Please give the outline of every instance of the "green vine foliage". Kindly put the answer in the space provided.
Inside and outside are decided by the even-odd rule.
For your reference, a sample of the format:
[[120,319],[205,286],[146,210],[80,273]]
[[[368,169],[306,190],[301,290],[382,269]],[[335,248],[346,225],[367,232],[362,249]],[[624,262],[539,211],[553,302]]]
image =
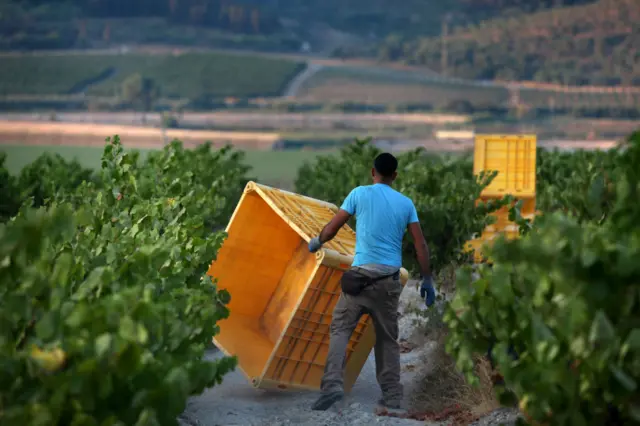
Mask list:
[[[640,424],[640,262],[640,202],[640,132],[632,135],[624,146],[611,153],[566,157],[579,171],[567,173],[565,185],[569,188],[582,188],[582,194],[596,194],[593,198],[581,199],[573,206],[569,196],[559,200],[559,210],[544,215],[518,240],[499,239],[489,252],[494,262],[493,267],[481,266],[475,273],[470,266],[458,270],[457,293],[447,311],[445,320],[451,331],[446,347],[473,382],[473,354],[486,352],[494,341],[493,357],[509,389],[514,392],[529,420],[537,424],[568,425]],[[517,357],[508,356],[509,346],[515,350]],[[607,178],[605,190],[599,175]],[[562,173],[563,167],[557,167],[554,176]],[[505,398],[509,394],[504,388],[501,393]],[[588,179],[579,183],[589,171]]]
[[220,382],[224,374],[236,367],[236,358],[224,357],[214,362],[204,359],[204,351],[218,330],[217,322],[228,316],[229,293],[219,290],[205,273],[225,237],[211,228],[219,227],[234,206],[212,195],[213,188],[238,194],[246,179],[240,158],[226,150],[210,153],[208,146],[187,154],[177,141],[142,163],[137,153],[125,152],[117,136],[104,150],[99,183],[84,181],[72,194],[58,193],[40,210],[25,206],[17,216],[0,228],[0,361],[0,424],[7,425],[175,425],[177,416],[185,409],[186,398]]
[[18,211],[20,204],[18,183],[16,178],[10,174],[9,170],[5,167],[6,157],[6,152],[0,152],[0,223],[5,222],[15,215]]
[[235,151],[229,146],[213,151],[211,143],[205,143],[191,150],[184,149],[182,143],[176,140],[172,142],[163,150],[148,154],[145,165],[139,169],[145,185],[139,189],[146,196],[159,190],[157,185],[171,197],[183,194],[191,194],[191,204],[183,204],[188,215],[198,215],[204,217],[204,226],[210,229],[224,229],[233,212],[247,182],[256,179],[248,176],[251,167],[246,165],[244,153],[240,151]]
[[594,221],[600,224],[605,220],[614,201],[615,186],[611,174],[620,160],[621,152],[617,150],[605,151],[583,151],[571,152],[549,151],[538,148],[537,175],[538,180],[537,197],[537,208],[543,212],[560,211],[569,216],[573,217],[580,222],[587,221]]
[[31,198],[33,207],[39,207],[54,199],[57,193],[71,193],[84,182],[92,182],[96,185],[99,181],[93,170],[84,167],[76,160],[67,161],[59,154],[51,154],[46,152],[41,155],[33,162],[25,166],[19,174],[17,183],[21,192],[20,197],[25,200]]

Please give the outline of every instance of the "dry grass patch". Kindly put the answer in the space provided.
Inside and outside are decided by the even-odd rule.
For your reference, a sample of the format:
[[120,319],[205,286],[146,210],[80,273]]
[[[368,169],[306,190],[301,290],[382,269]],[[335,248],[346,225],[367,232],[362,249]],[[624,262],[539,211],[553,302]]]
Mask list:
[[420,383],[411,396],[410,403],[411,412],[436,414],[450,411],[453,424],[467,424],[501,407],[495,395],[493,383],[493,373],[489,363],[484,357],[478,357],[476,364],[476,373],[481,383],[477,386],[470,385],[456,367],[455,362],[445,351],[445,345],[446,335],[442,334],[434,349],[424,361],[430,367],[421,379]]
[[[502,407],[495,394],[494,383],[495,374],[486,358],[478,356],[476,360],[475,373],[479,380],[479,385],[475,386],[469,384],[462,373],[457,369],[454,359],[446,352],[445,348],[448,330],[443,320],[443,313],[446,302],[440,299],[434,307],[425,311],[420,311],[418,315],[425,320],[420,330],[425,340],[429,341],[432,349],[427,351],[419,363],[424,365],[408,402],[411,416],[420,420],[443,421],[453,425],[466,425]],[[446,300],[450,300],[455,292],[455,277],[456,265],[449,265],[441,270],[436,278],[439,294]]]

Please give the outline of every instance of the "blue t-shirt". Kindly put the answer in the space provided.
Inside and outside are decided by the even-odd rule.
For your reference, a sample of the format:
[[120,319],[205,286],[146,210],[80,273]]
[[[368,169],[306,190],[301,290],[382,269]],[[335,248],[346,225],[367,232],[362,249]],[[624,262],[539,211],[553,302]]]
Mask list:
[[402,241],[408,224],[418,222],[417,212],[411,199],[385,184],[374,184],[353,189],[342,204],[341,209],[356,217],[356,252],[352,266],[360,266],[370,264],[386,265],[396,267],[402,267]]

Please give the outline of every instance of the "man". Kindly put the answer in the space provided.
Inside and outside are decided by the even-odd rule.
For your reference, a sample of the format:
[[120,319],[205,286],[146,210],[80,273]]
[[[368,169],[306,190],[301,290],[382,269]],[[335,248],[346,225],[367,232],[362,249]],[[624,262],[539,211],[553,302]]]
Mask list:
[[413,239],[422,275],[421,294],[429,307],[435,302],[435,293],[431,276],[428,247],[423,235],[414,204],[410,199],[391,187],[397,176],[398,161],[392,154],[384,153],[375,158],[372,170],[373,184],[354,188],[344,201],[339,211],[323,229],[318,237],[311,239],[308,250],[315,252],[334,237],[342,226],[354,215],[356,216],[356,252],[351,269],[370,278],[369,284],[359,294],[353,295],[342,292],[333,312],[329,352],[321,385],[322,394],[313,406],[313,410],[325,410],[344,397],[343,378],[347,345],[361,315],[368,314],[372,317],[376,333],[375,354],[377,379],[382,391],[382,398],[379,403],[389,408],[400,408],[403,397],[403,390],[400,381],[400,349],[398,341],[398,303],[403,287],[399,279],[399,271],[402,265],[402,240],[407,227]]

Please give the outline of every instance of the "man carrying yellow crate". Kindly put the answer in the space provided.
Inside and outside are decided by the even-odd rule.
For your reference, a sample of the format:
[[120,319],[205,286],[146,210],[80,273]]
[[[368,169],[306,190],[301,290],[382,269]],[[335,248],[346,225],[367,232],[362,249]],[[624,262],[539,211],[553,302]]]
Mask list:
[[313,405],[313,410],[325,410],[344,397],[343,378],[347,346],[350,338],[362,314],[369,314],[373,320],[376,334],[375,353],[377,379],[382,391],[381,404],[390,408],[400,408],[403,397],[403,390],[400,381],[400,350],[398,340],[398,310],[399,298],[403,288],[399,278],[399,271],[402,265],[402,241],[407,227],[413,239],[422,274],[421,295],[430,307],[435,301],[435,292],[431,275],[428,247],[422,232],[413,201],[391,187],[397,176],[397,158],[385,152],[376,158],[372,169],[373,185],[361,186],[352,190],[333,219],[324,227],[319,236],[310,241],[309,250],[314,253],[334,237],[351,216],[356,215],[356,252],[351,268],[343,274],[341,284],[342,292],[333,312],[331,327],[330,345],[321,386],[321,396]]

